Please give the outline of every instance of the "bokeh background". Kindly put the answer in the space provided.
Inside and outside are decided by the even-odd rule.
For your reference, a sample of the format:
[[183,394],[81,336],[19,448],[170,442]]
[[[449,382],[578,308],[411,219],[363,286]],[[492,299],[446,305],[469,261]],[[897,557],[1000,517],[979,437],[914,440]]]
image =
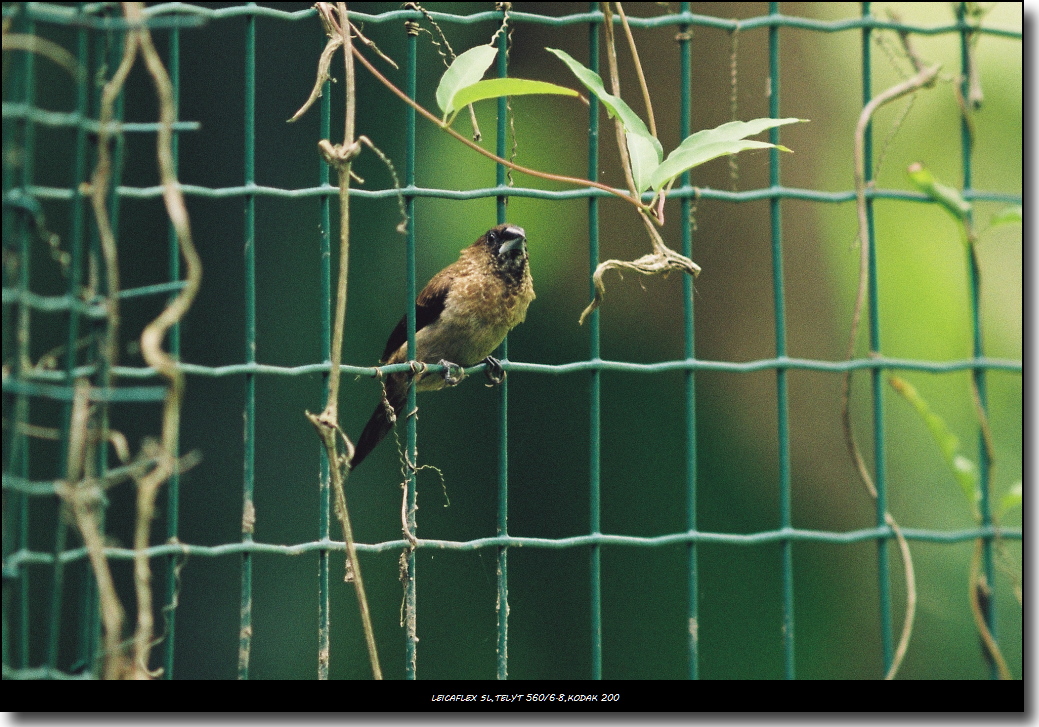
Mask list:
[[[927,361],[961,360],[972,355],[966,261],[954,222],[935,205],[881,199],[875,204],[883,354]],[[602,532],[649,536],[685,530],[684,375],[608,373],[602,375]],[[588,374],[510,374],[509,532],[551,539],[589,533]],[[699,528],[712,533],[754,533],[779,527],[776,375],[768,370],[755,373],[696,373]],[[705,360],[748,361],[775,356],[769,203],[702,200],[695,207],[694,259],[704,268],[695,285],[696,356]],[[781,30],[781,114],[811,121],[782,128],[784,185],[823,191],[852,190],[852,132],[861,107],[861,31]],[[440,468],[419,473],[419,536],[458,541],[495,534],[498,394],[475,376],[452,390],[420,397],[419,460]],[[875,542],[846,545],[798,543],[793,547],[797,676],[807,678],[876,678],[882,675]],[[610,678],[680,678],[687,674],[687,549],[678,546],[602,548],[603,676]],[[834,361],[844,358],[858,273],[855,204],[786,200],[781,204],[789,356]],[[700,675],[706,678],[782,677],[780,546],[700,545]],[[285,367],[322,362],[318,199],[259,196],[256,202],[258,362]],[[587,678],[592,674],[588,548],[513,548],[509,560],[509,676],[515,678]],[[510,361],[560,364],[588,358],[590,331],[576,322],[589,297],[587,202],[513,198],[507,218],[527,229],[537,300],[509,340]],[[257,377],[256,541],[287,545],[317,538],[319,444],[302,412],[324,405],[321,375]],[[243,183],[243,18],[226,18],[182,31],[181,117],[202,127],[180,136],[180,180],[214,189]],[[324,37],[316,17],[293,21],[258,18],[256,183],[282,189],[314,187],[320,173],[318,112],[286,125],[310,91]],[[468,552],[418,550],[419,678],[492,678],[495,673],[495,549]],[[873,526],[876,516],[842,443],[839,374],[794,370],[789,373],[793,526],[841,532]],[[241,378],[188,376],[181,444],[203,458],[181,481],[180,540],[208,546],[240,540],[243,455]],[[242,199],[187,197],[204,269],[203,290],[181,328],[183,361],[215,367],[245,361]],[[971,544],[913,543],[920,607],[902,678],[982,678],[987,675],[967,599]],[[405,307],[403,242],[395,199],[357,199],[352,206],[351,274],[343,363],[372,366]],[[313,678],[317,662],[317,556],[254,555],[252,678]],[[175,658],[176,678],[233,678],[238,656],[240,557],[190,558],[181,574]],[[958,531],[975,524],[929,433],[907,403],[889,392],[884,407],[890,508],[903,527]],[[975,114],[974,188],[1019,196],[1022,186],[1022,41],[983,34],[977,46],[985,103]],[[961,184],[960,110],[949,80],[907,102],[892,103],[874,117],[879,187],[906,190],[905,167],[921,160],[946,184]],[[768,116],[767,29],[729,31],[698,27],[693,32],[693,129],[731,121],[734,90],[738,119]],[[683,358],[682,280],[610,274],[601,319],[602,358],[641,363]],[[587,110],[571,99],[526,97],[513,100],[518,164],[575,176],[587,173]],[[993,358],[1022,358],[1022,250],[1020,225],[986,232],[980,245],[985,351]],[[420,286],[495,221],[495,199],[458,201],[418,198],[415,209]],[[400,466],[393,446],[383,444],[350,480],[348,496],[358,541],[381,542],[400,538]],[[120,218],[123,288],[165,280],[167,225],[160,199],[123,199]],[[417,185],[457,190],[494,186],[494,165],[419,119]],[[587,27],[520,24],[513,32],[510,74],[576,86],[546,45],[587,60]],[[1022,477],[1022,376],[988,374],[997,499]],[[679,79],[675,28],[635,30],[665,151],[677,146]],[[386,676],[405,675],[397,552],[362,558]],[[932,403],[976,460],[977,427],[967,373],[902,373]],[[403,105],[359,68],[359,130],[404,168]],[[341,555],[333,556],[332,677],[369,677],[352,589],[338,581]],[[601,258],[633,259],[648,251],[648,241],[630,207],[605,199],[601,205]],[[697,186],[745,190],[768,186],[768,152],[712,161],[692,174]],[[68,187],[70,130],[38,129],[37,184]],[[995,600],[1002,647],[1015,675],[1021,676],[1021,610],[1001,574]],[[380,395],[374,379],[346,377],[340,403],[344,430],[358,434]],[[122,185],[157,184],[151,136],[128,136]],[[127,433],[133,448],[158,431],[159,409],[125,404],[113,408],[113,425]],[[902,79],[908,66],[892,33],[872,50],[875,93]],[[949,33],[912,39],[925,62],[941,62],[948,80],[960,71],[960,35]],[[905,22],[945,26],[955,21],[949,3],[872,3],[878,18],[894,7]],[[40,62],[38,104],[49,109],[73,109],[76,92],[65,75]],[[124,306],[125,365],[144,366],[132,341],[160,308],[147,301]],[[442,63],[425,33],[419,41],[419,101],[431,110]],[[149,80],[138,67],[126,87],[125,119],[155,119]],[[133,496],[125,485],[110,494],[109,527],[115,542],[129,543]],[[782,3],[783,14],[829,20],[859,16],[858,3]],[[495,23],[441,24],[456,52],[488,41]],[[767,13],[767,3],[693,3],[693,13],[747,19]],[[396,23],[368,23],[363,30],[389,55],[402,61],[404,30]],[[855,427],[870,459],[868,375],[856,376]],[[603,114],[601,181],[623,187],[612,132]],[[354,165],[369,190],[393,186],[382,164],[367,152]],[[55,505],[35,504],[36,548],[52,549]],[[63,291],[64,284],[41,245],[33,289]],[[1020,4],[994,3],[984,23],[1021,30]],[[551,15],[586,11],[585,3],[529,3],[515,9]],[[643,111],[628,54],[621,51],[623,96]],[[896,635],[904,602],[901,565],[891,559]],[[34,328],[36,355],[63,341],[63,329]],[[476,107],[488,148],[493,149],[495,103]],[[669,202],[665,240],[679,248],[678,203]],[[71,49],[73,31],[40,23],[36,31]],[[487,10],[488,3],[436,3],[436,11],[464,14]],[[62,235],[69,205],[46,202],[52,227]],[[57,477],[41,443],[33,478]],[[659,3],[630,5],[632,16],[668,13]],[[516,185],[559,190],[562,186],[515,174]],[[394,10],[393,3],[351,3],[366,14]],[[980,225],[1003,204],[978,202]],[[129,604],[130,566],[115,566]],[[342,107],[342,83],[332,85],[332,109]],[[1020,541],[1006,542],[1019,563]],[[342,124],[333,111],[333,142]],[[404,74],[381,68],[401,85]],[[1004,524],[1020,528],[1019,511]]]

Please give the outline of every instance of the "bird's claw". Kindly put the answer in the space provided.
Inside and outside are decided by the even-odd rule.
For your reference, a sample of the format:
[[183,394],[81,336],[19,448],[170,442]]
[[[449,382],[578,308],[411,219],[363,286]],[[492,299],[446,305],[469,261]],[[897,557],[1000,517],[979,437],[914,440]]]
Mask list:
[[503,368],[500,361],[492,356],[488,356],[483,361],[487,366],[485,373],[492,386],[501,384],[506,379],[506,373]]
[[[457,364],[441,359],[438,364],[445,367],[444,378],[446,386],[454,386],[461,382],[465,377],[465,372],[463,367]],[[457,375],[455,375],[454,371],[457,371]]]

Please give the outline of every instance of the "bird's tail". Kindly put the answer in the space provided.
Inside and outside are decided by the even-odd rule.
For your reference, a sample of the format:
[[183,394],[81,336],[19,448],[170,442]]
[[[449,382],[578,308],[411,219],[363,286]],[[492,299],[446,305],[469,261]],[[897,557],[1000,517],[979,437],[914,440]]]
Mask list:
[[356,468],[364,459],[382,440],[392,429],[407,400],[408,378],[399,374],[393,374],[387,378],[385,388],[385,396],[376,407],[358,439],[350,465],[351,470]]

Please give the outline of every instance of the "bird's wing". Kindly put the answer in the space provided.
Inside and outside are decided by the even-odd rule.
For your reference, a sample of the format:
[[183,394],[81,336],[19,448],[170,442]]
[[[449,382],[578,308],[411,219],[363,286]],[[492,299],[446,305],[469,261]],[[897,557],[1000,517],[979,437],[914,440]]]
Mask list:
[[[416,301],[416,333],[439,318],[444,308],[449,289],[449,278],[438,273],[426,286],[419,295]],[[390,335],[381,359],[384,362],[388,361],[391,355],[407,341],[407,319],[404,315]]]

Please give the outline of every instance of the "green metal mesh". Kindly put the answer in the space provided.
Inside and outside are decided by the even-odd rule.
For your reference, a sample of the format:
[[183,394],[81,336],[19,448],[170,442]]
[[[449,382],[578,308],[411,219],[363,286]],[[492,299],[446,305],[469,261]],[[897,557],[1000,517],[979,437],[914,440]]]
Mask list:
[[[695,259],[692,206],[714,200],[739,204],[767,199],[771,223],[775,348],[773,357],[742,362],[698,359],[694,337],[694,281],[683,279],[682,356],[650,364],[601,358],[600,311],[591,315],[588,358],[561,365],[507,360],[507,371],[528,376],[499,387],[497,506],[495,535],[462,540],[419,539],[417,550],[408,550],[404,674],[415,679],[422,654],[414,613],[424,579],[415,554],[424,550],[493,553],[497,642],[479,648],[494,649],[498,679],[509,676],[509,564],[517,549],[584,550],[590,558],[587,623],[592,678],[603,678],[603,548],[640,550],[684,546],[688,630],[672,636],[687,643],[687,677],[700,676],[700,546],[778,546],[782,617],[774,632],[782,647],[782,676],[797,676],[797,585],[793,554],[799,543],[876,543],[880,664],[889,667],[900,617],[891,586],[885,447],[884,380],[887,371],[970,372],[984,396],[987,372],[1021,375],[1021,361],[985,357],[981,344],[976,277],[971,279],[975,354],[963,360],[932,361],[878,355],[843,361],[792,357],[788,354],[782,218],[787,201],[826,205],[854,202],[855,192],[783,186],[780,165],[793,163],[772,149],[766,187],[737,191],[692,187],[687,173],[669,195],[680,202],[681,251]],[[148,367],[121,365],[105,372],[96,353],[78,349],[106,326],[103,279],[94,300],[84,301],[78,291],[98,242],[80,185],[88,180],[97,129],[97,87],[86,79],[117,64],[124,21],[93,6],[72,7],[30,3],[4,5],[14,32],[58,36],[88,74],[75,88],[74,111],[56,112],[36,106],[43,60],[30,52],[5,57],[4,146],[4,552],[3,678],[86,678],[97,676],[100,631],[96,592],[86,567],[87,550],[78,543],[57,504],[66,444],[35,439],[26,426],[45,420],[68,432],[76,377],[94,380],[96,399],[129,416],[162,400],[166,391]],[[162,3],[147,8],[149,23],[167,43],[165,59],[179,94],[182,73],[181,42],[188,34],[214,27],[244,50],[243,119],[228,124],[241,132],[245,165],[241,183],[216,186],[182,185],[191,204],[213,203],[244,211],[244,358],[226,365],[181,364],[191,391],[209,378],[244,382],[241,498],[247,513],[254,507],[257,447],[271,446],[258,428],[257,391],[266,381],[294,377],[310,385],[328,372],[327,360],[291,366],[264,364],[257,356],[257,203],[261,200],[318,200],[323,263],[312,288],[319,300],[323,352],[331,340],[332,189],[327,166],[317,164],[313,186],[266,187],[256,175],[256,94],[267,91],[257,73],[257,19],[279,24],[281,31],[314,35],[315,58],[321,44],[312,8],[292,12],[249,4],[218,8]],[[601,512],[603,376],[654,376],[677,371],[683,377],[685,478],[684,529],[649,537],[603,532]],[[792,477],[788,381],[793,371],[838,375],[850,370],[866,372],[872,385],[872,460],[879,494],[875,527],[835,531],[795,526],[791,506]],[[739,375],[775,372],[778,467],[776,527],[746,534],[699,530],[697,376],[702,371]],[[589,532],[567,537],[529,537],[509,531],[509,437],[523,436],[508,426],[511,393],[534,377],[582,376],[587,382],[587,427]],[[316,540],[282,545],[257,540],[246,517],[239,541],[205,545],[179,541],[180,478],[169,481],[149,554],[155,573],[156,601],[164,604],[164,638],[153,653],[153,665],[174,677],[174,648],[193,635],[174,630],[180,563],[205,559],[239,559],[241,576],[238,677],[249,678],[258,594],[253,578],[260,557],[318,555],[318,675],[327,678],[335,602],[330,581],[338,577],[335,555],[343,550],[329,506],[328,463],[322,460],[318,483],[321,493]],[[765,14],[736,21],[692,12],[688,2],[675,13],[630,18],[635,29],[670,27],[679,33],[680,139],[691,133],[694,34],[705,28],[744,32],[764,27],[768,49],[769,115],[779,118],[781,106],[781,36],[788,32],[837,33],[862,56],[862,101],[872,99],[871,33],[891,29],[917,36],[961,36],[965,61],[972,28],[962,16],[943,25],[915,26],[875,17],[864,2],[861,16],[829,22],[793,16],[771,2]],[[420,198],[463,200],[496,199],[498,222],[506,220],[506,199],[587,200],[590,271],[600,259],[600,206],[606,194],[596,189],[543,190],[509,185],[504,167],[498,167],[495,187],[459,190],[416,187],[416,114],[407,109],[402,189],[409,216]],[[993,549],[997,534],[986,498],[980,527],[943,530],[905,527],[908,540],[945,546],[982,539],[986,580],[996,583]],[[66,281],[37,278],[44,212],[56,209],[68,217]],[[563,26],[587,35],[589,66],[599,67],[601,13],[593,9],[555,17],[512,11],[514,27]],[[176,242],[170,232],[166,282],[145,284],[118,291],[126,306],[154,306],[183,287]],[[68,184],[39,183],[33,161],[51,152],[36,145],[40,129],[67,131],[73,147],[62,152]],[[973,189],[971,179],[971,135],[966,120],[960,138],[964,195],[970,200],[1020,203],[1020,195]],[[117,174],[110,210],[116,221],[129,201],[160,199],[162,188],[121,182]],[[871,350],[881,351],[875,248],[871,248],[869,336]],[[351,13],[370,27],[423,17],[411,9],[372,13],[358,2]],[[430,13],[446,29],[502,20],[500,10],[464,14]],[[154,138],[157,123],[125,122],[114,146],[118,161],[128,143]],[[588,177],[599,178],[600,134],[600,111],[593,106],[588,128]],[[405,299],[415,299],[415,225],[407,233]],[[404,65],[409,95],[417,95],[417,37],[408,37]],[[877,187],[870,190],[869,207],[882,200],[928,202],[917,193]],[[400,539],[357,544],[361,554],[399,553],[406,543]],[[495,132],[497,154],[508,155],[507,112],[502,100]],[[394,188],[350,190],[357,202],[394,199]],[[321,139],[334,127],[331,93],[320,102]],[[134,558],[134,550],[114,545],[105,552],[116,567]],[[175,146],[202,130],[196,122],[176,123]],[[127,468],[107,461],[102,449],[97,470],[114,480]],[[1021,40],[1021,32],[983,26],[981,36]],[[50,368],[32,364],[44,347],[61,348]],[[415,418],[409,418],[403,440],[413,456],[418,439]],[[176,357],[189,332],[176,327],[167,344]],[[372,377],[372,368],[343,365],[348,377]],[[383,660],[400,660],[400,650],[383,643]],[[997,537],[1019,541],[1021,530],[1002,528]],[[410,504],[415,504],[415,476],[406,474]],[[507,55],[500,53],[497,73],[507,75]],[[991,629],[997,624],[994,607],[987,615]],[[14,148],[20,149],[19,163],[9,163]],[[772,129],[770,141],[780,143],[779,129]]]

